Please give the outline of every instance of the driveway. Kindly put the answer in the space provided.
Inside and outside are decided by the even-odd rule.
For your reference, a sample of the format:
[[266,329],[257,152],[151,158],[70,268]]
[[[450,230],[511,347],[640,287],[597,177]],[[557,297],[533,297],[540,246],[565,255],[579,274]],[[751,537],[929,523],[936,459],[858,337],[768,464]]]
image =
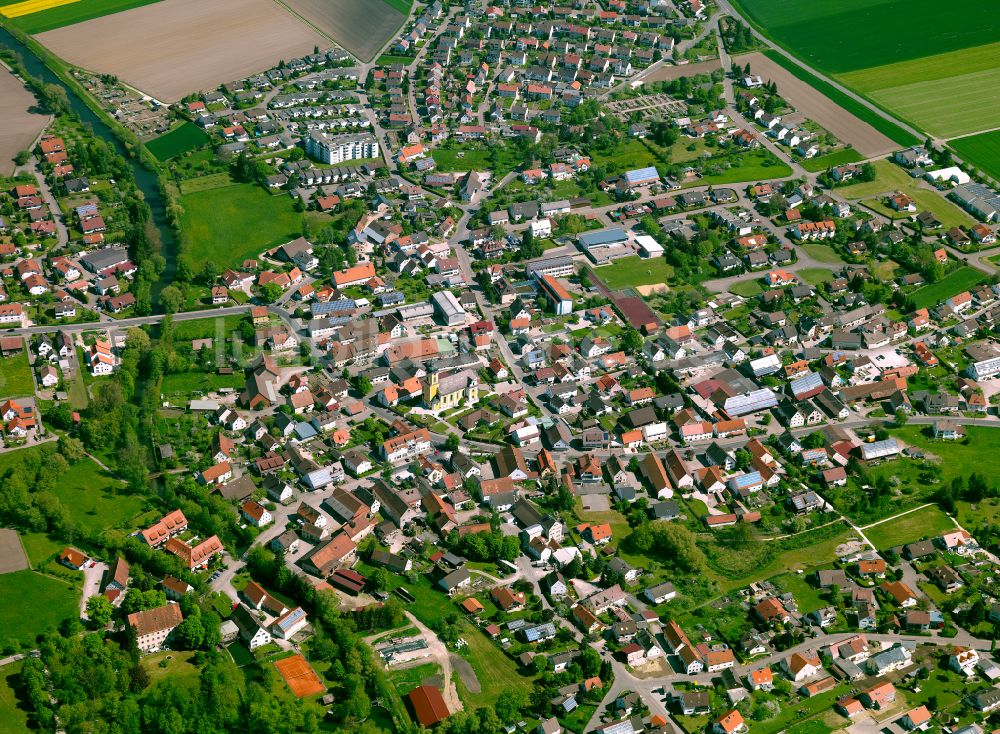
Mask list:
[[80,603],[80,615],[82,619],[87,619],[85,611],[87,601],[91,596],[95,596],[100,593],[101,583],[109,567],[105,562],[97,562],[91,568],[88,564],[83,570],[84,575],[83,590]]

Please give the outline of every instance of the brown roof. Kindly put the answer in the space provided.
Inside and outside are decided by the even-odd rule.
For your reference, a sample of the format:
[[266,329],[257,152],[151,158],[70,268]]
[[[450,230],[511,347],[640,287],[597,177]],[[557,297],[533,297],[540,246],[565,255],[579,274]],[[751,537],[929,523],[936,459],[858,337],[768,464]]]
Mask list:
[[439,690],[431,686],[421,685],[411,691],[407,695],[415,716],[422,727],[431,727],[442,721],[450,715],[446,704]]
[[154,609],[133,613],[128,616],[128,624],[136,629],[137,636],[141,636],[175,628],[184,620],[179,604],[168,604]]

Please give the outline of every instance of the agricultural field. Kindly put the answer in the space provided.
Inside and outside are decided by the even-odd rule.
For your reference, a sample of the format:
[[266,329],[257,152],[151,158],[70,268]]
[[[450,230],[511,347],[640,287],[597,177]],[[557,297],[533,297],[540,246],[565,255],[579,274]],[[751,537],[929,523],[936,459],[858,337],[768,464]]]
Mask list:
[[954,528],[954,523],[939,507],[931,505],[863,529],[864,533],[879,551],[938,535]]
[[[949,145],[965,160],[969,163],[995,179],[1000,180],[1000,130],[993,131],[951,141]],[[994,105],[994,109],[1000,109],[1000,100]]]
[[651,285],[663,285],[668,278],[673,277],[673,268],[662,258],[642,258],[638,256],[633,256],[619,259],[610,265],[594,269],[597,275],[610,289],[615,290],[631,287]]
[[1000,54],[1000,42],[848,73],[838,78],[906,120],[925,129],[936,136],[948,137],[1000,126],[1000,68],[996,65]]
[[183,195],[180,201],[184,211],[180,220],[183,241],[192,264],[196,267],[210,257],[222,268],[241,264],[244,259],[258,256],[263,249],[289,241],[301,233],[301,214],[294,212],[292,200],[286,195],[272,196],[258,186],[251,184],[234,184],[227,186]]
[[123,81],[163,101],[174,102],[193,91],[214,89],[220,84],[269,68],[279,60],[311,52],[315,46],[329,47],[328,39],[270,0],[218,0],[209,4],[198,0],[161,0],[155,3],[40,34],[38,40],[57,55],[72,64],[98,72],[116,75]]
[[931,307],[951,296],[969,289],[986,280],[987,276],[979,270],[966,266],[962,266],[935,283],[924,286],[913,292],[912,297],[916,308]]
[[37,635],[51,627],[58,626],[62,621],[77,614],[80,594],[79,584],[74,584],[29,570],[21,571],[0,575],[0,598],[5,600],[0,606],[0,648],[12,644],[32,642]]
[[7,397],[20,397],[34,395],[34,384],[27,352],[20,354],[0,359],[0,396]]
[[186,122],[172,130],[146,143],[146,146],[153,155],[161,161],[165,161],[189,151],[198,149],[207,143],[209,139],[202,129],[190,123]]
[[[831,0],[735,0],[734,4],[772,39],[824,72],[838,74],[994,43],[1000,34],[1000,18],[991,4],[973,0],[960,0],[944,5],[928,0]],[[819,26],[824,30],[819,35],[815,31]]]
[[14,159],[17,153],[28,148],[44,128],[48,121],[48,116],[35,111],[36,100],[33,94],[4,67],[0,67],[0,119],[5,120],[0,130],[0,176],[10,176],[15,171]]
[[10,2],[0,2],[0,13],[11,18],[20,29],[30,34],[36,34],[127,10],[159,1],[155,0],[30,0]]
[[[760,75],[766,80],[774,81],[781,96],[808,118],[813,120],[842,141],[852,146],[864,158],[886,154],[898,147],[889,135],[869,123],[868,117],[856,117],[857,111],[840,105],[841,101],[827,96],[827,91],[812,85],[810,80],[801,78],[771,55],[757,53],[740,57],[737,62],[743,64],[749,63],[752,73]],[[807,170],[823,170],[827,167],[852,161],[848,159],[825,163],[820,158],[808,162]],[[814,164],[822,167],[814,169]],[[847,157],[841,154],[839,158]]]
[[391,39],[406,19],[410,4],[409,0],[340,0],[334,4],[326,0],[285,0],[284,4],[313,28],[334,40],[363,61],[371,61],[375,56]]

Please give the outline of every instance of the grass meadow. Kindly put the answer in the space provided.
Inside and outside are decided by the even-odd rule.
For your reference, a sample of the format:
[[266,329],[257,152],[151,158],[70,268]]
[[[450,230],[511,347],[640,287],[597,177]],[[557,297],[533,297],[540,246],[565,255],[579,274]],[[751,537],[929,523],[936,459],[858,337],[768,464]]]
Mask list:
[[35,637],[51,627],[57,626],[65,619],[77,615],[80,591],[79,584],[74,584],[30,570],[24,570],[0,575],[0,599],[5,600],[0,606],[0,649],[9,645],[34,642]]
[[969,289],[986,280],[987,276],[979,270],[966,266],[962,266],[935,283],[924,286],[913,292],[912,297],[916,308],[932,307],[951,296]]
[[214,260],[220,268],[240,265],[244,259],[256,257],[265,249],[293,239],[301,233],[301,214],[294,211],[292,199],[286,194],[272,195],[254,184],[232,184],[228,186],[185,194],[181,197],[182,215],[180,219],[182,236],[191,263],[196,267],[208,259]]
[[34,382],[32,376],[27,352],[25,351],[20,354],[0,359],[0,396],[7,397],[29,396],[34,394]]
[[146,143],[146,146],[158,160],[165,161],[189,151],[198,149],[207,143],[209,139],[202,129],[191,123],[186,122],[166,133]]
[[938,506],[928,506],[899,517],[864,529],[864,533],[879,551],[938,535],[955,528],[954,522]]

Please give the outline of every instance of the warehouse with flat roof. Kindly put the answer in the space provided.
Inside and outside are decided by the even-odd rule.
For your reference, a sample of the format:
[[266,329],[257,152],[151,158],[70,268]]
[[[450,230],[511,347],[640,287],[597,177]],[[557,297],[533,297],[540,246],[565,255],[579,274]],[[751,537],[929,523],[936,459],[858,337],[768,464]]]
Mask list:
[[438,291],[432,295],[432,301],[435,311],[440,317],[444,324],[451,326],[460,325],[464,323],[466,318],[466,313],[457,299],[451,291]]

